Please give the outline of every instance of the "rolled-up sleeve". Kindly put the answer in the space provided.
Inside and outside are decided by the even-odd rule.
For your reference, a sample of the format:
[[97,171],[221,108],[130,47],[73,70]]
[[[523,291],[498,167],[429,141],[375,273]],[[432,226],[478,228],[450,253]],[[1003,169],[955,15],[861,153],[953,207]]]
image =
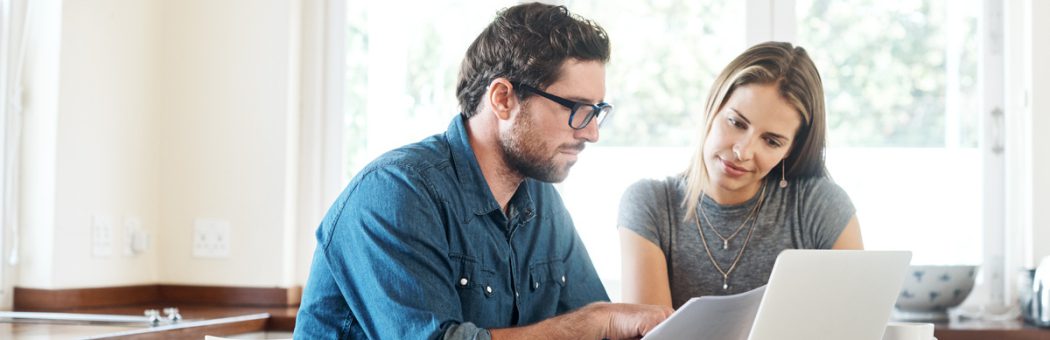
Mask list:
[[462,313],[451,273],[440,202],[418,172],[408,169],[377,168],[366,173],[332,219],[326,219],[319,236],[319,247],[323,247],[323,260],[328,262],[331,275],[364,333],[372,339],[488,339],[486,331],[462,321]]
[[444,333],[443,340],[491,340],[491,335],[487,329],[480,328],[469,322],[459,324],[449,327]]

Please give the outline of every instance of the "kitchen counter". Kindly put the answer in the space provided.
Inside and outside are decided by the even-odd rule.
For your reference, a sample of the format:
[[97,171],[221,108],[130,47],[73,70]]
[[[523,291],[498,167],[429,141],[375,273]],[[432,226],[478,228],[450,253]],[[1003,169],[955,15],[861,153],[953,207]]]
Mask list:
[[964,322],[944,323],[935,324],[935,337],[939,340],[1050,340],[1050,329],[1044,329],[1025,324],[1019,320],[1014,321],[996,322],[968,321]]
[[[169,285],[140,285],[134,286],[59,289],[15,288],[14,312],[95,314],[102,316],[102,321],[96,316],[89,317],[96,322],[85,320],[70,323],[69,319],[83,318],[75,315],[64,315],[57,317],[66,321],[41,320],[40,315],[33,315],[31,320],[13,314],[7,315],[17,322],[0,322],[0,339],[5,339],[162,338],[203,338],[205,334],[219,336],[260,332],[289,332],[293,329],[301,294],[300,287],[236,287]],[[144,311],[150,309],[161,311],[168,307],[177,307],[182,319],[177,323],[152,326],[143,318]],[[128,322],[126,316],[135,316],[138,320]],[[115,318],[124,323],[113,323]]]
[[82,339],[103,334],[109,334],[133,330],[137,328],[130,326],[90,325],[65,324],[53,323],[38,323],[20,322],[16,323],[6,322],[0,322],[0,339],[51,339],[55,340]]
[[[82,315],[77,313],[65,314],[47,313],[43,314],[21,313],[17,316],[3,315],[5,318],[9,316],[16,319],[4,319],[0,324],[0,339],[179,339],[201,339],[207,335],[222,336],[261,332],[265,331],[270,315],[265,313],[250,314],[224,317],[203,317],[207,314],[190,312],[185,319],[172,323],[163,323],[151,326],[148,322],[123,322],[119,323],[68,319],[63,321],[56,320],[30,319],[25,318],[47,315],[47,317],[76,318]],[[103,316],[107,319],[111,316],[136,316],[129,314],[108,314]],[[101,316],[96,313],[91,313],[91,318]]]

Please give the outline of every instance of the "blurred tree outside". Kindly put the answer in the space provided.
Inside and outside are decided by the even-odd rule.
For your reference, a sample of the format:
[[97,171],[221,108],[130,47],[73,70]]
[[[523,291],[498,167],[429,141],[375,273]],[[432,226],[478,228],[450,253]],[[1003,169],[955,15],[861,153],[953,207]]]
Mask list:
[[[347,1],[345,80],[344,172],[347,179],[378,154],[394,147],[413,142],[444,130],[452,116],[459,113],[455,89],[460,64],[467,47],[499,10],[507,6],[507,2],[475,0],[448,0],[439,2],[387,3],[360,1]],[[413,11],[404,11],[405,6],[413,6]]]
[[[976,147],[978,139],[977,98],[977,25],[975,13],[959,12],[947,0],[924,0],[904,2],[883,2],[872,0],[798,0],[798,45],[805,47],[819,68],[825,85],[830,147]],[[731,59],[743,51],[744,9],[740,2],[667,0],[621,1],[571,0],[566,4],[576,13],[595,20],[609,32],[614,50],[607,74],[607,101],[617,106],[611,121],[602,130],[601,146],[682,147],[693,143],[712,81]],[[461,0],[425,7],[432,15],[398,23],[411,32],[407,41],[403,91],[391,107],[401,119],[413,120],[424,114],[446,116],[458,108],[454,92],[459,63],[466,46],[502,6],[477,1]],[[370,98],[368,83],[369,66],[379,61],[369,59],[369,3],[348,2],[345,158],[349,164],[362,165],[368,127],[367,113]],[[477,23],[470,25],[447,19],[464,8],[475,8]]]
[[633,147],[686,146],[696,142],[697,127],[701,121],[710,84],[725,65],[744,48],[743,2],[674,0],[616,1],[572,0],[566,4],[573,10],[596,21],[609,32],[612,48],[612,57],[607,70],[607,101],[615,105],[615,112],[602,131],[600,145]]
[[958,1],[930,0],[895,2],[868,0],[799,0],[797,4],[799,11],[798,42],[805,47],[820,70],[824,84],[829,128],[829,145],[839,147],[976,147],[978,142],[977,89],[977,13],[956,13],[951,19],[946,15],[952,8],[979,8]]

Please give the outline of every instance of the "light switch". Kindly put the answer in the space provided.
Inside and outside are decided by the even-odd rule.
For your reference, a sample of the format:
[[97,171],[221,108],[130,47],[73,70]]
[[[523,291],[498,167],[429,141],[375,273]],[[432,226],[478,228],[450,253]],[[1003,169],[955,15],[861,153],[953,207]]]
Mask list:
[[143,229],[141,219],[136,216],[126,216],[124,220],[124,238],[122,247],[124,256],[134,256],[144,253],[148,248],[148,233]]

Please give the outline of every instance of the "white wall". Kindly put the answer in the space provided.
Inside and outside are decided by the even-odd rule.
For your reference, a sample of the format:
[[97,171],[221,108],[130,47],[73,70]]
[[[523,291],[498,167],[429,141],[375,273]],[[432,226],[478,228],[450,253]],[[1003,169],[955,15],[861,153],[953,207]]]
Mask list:
[[1032,196],[1033,256],[1035,261],[1050,254],[1050,148],[1050,116],[1050,66],[1046,62],[1050,57],[1050,40],[1046,36],[1046,32],[1050,32],[1050,1],[1031,0],[1031,31],[1030,40],[1032,44],[1031,55],[1031,92],[1029,97],[1032,116],[1031,133],[1032,142],[1031,146],[1032,172]]
[[[125,218],[137,218],[149,235],[157,235],[159,220],[159,130],[156,98],[159,13],[157,3],[151,1],[95,0],[91,1],[65,1],[62,10],[61,56],[55,169],[54,254],[51,286],[55,288],[151,283],[157,281],[157,248],[152,246],[143,255],[123,254]],[[95,217],[107,220],[113,231],[112,255],[95,257],[92,250],[92,224]]]
[[[320,1],[258,0],[32,0],[35,14],[29,66],[23,176],[22,258],[16,286],[52,289],[161,283],[243,286],[290,286],[302,283],[295,274],[308,264],[298,263],[299,137],[300,11],[305,2],[316,6]],[[192,257],[193,222],[198,218],[224,219],[231,224],[231,250],[229,258],[213,259]],[[123,255],[124,219],[137,218],[151,237],[148,250],[142,255]],[[95,215],[109,221],[114,230],[112,256],[97,256],[92,253],[92,225]]]
[[[291,51],[297,51],[298,28],[296,0],[259,1],[255,0],[181,0],[163,2],[161,68],[162,72],[161,105],[161,221],[162,257],[159,280],[166,283],[254,286],[290,285],[293,270],[285,259],[294,253],[294,242],[287,235],[295,214],[297,145],[297,60]],[[231,256],[227,259],[193,258],[191,253],[194,222],[198,218],[218,218],[231,223]]]

